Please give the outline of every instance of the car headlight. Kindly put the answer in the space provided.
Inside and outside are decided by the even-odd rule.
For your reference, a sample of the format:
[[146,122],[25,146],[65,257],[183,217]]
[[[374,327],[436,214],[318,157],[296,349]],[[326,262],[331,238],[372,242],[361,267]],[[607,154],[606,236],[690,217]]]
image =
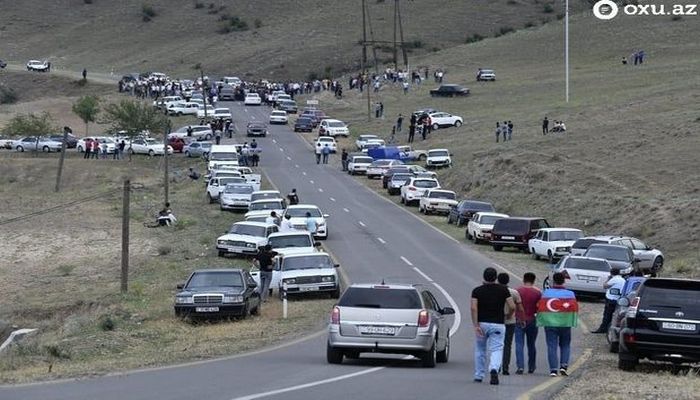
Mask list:
[[255,248],[257,247],[255,243],[246,243],[246,247],[249,248]]
[[241,295],[225,295],[223,299],[223,302],[226,303],[242,303],[243,301],[243,296]]
[[283,283],[288,284],[294,284],[296,283],[296,279],[294,278],[290,278],[286,279],[283,279]]
[[326,224],[326,222],[324,221],[320,222],[317,224],[321,227],[324,227]]
[[193,298],[193,296],[177,296],[176,299],[176,303],[179,304],[192,304],[194,303]]
[[562,251],[560,252],[568,251],[568,248],[566,247],[558,247],[557,246],[556,251]]
[[227,242],[224,240],[218,240],[217,243],[221,245],[225,244]]
[[322,282],[331,282],[335,281],[335,277],[333,276],[323,276],[321,279]]

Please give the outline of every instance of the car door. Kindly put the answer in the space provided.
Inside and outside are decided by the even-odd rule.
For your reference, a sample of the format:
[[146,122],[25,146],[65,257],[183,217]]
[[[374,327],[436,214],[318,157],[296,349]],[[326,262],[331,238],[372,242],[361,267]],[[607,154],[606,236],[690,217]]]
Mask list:
[[435,320],[437,325],[437,330],[438,336],[437,338],[438,342],[437,346],[439,350],[444,348],[446,340],[449,334],[449,328],[447,325],[445,317],[440,313],[441,308],[434,296],[429,290],[424,290],[422,294],[427,307],[432,316]]
[[540,230],[537,233],[530,241],[530,246],[535,255],[546,255],[546,251],[547,250],[543,251],[543,241],[546,236],[545,232]]
[[632,250],[635,258],[640,259],[639,266],[644,269],[650,269],[652,266],[654,261],[655,255],[651,250],[650,247],[640,240],[635,238],[632,238],[629,240],[632,246]]
[[245,281],[247,286],[246,291],[249,295],[249,309],[255,308],[255,305],[259,305],[260,301],[260,294],[258,284],[249,272],[248,270],[243,271]]

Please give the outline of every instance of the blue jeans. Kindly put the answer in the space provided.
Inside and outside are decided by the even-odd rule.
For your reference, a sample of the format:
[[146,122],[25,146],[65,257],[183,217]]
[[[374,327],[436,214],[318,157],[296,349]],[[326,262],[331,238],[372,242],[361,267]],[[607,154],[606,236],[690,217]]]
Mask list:
[[474,379],[483,379],[486,373],[485,369],[486,365],[487,351],[489,356],[489,371],[494,370],[499,371],[502,363],[505,332],[505,325],[485,322],[479,323],[484,336],[476,336],[474,348],[475,364],[475,368]]
[[263,301],[267,299],[269,293],[269,289],[273,274],[272,271],[260,271],[260,294]]
[[550,371],[557,371],[561,368],[567,368],[570,357],[571,333],[571,327],[545,327],[546,340],[548,353],[548,360]]
[[528,362],[528,371],[534,371],[536,368],[536,341],[538,333],[538,328],[534,319],[522,327],[518,324],[515,329],[515,343],[516,363],[517,369],[524,369],[524,351],[525,341],[527,338]]

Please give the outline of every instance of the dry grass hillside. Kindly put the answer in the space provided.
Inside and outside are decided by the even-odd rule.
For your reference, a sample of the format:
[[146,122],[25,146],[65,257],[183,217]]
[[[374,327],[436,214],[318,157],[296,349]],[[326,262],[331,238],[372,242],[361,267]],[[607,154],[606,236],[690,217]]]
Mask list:
[[[359,62],[360,48],[357,41],[362,38],[361,1],[331,0],[268,1],[252,0],[127,0],[118,1],[96,0],[33,0],[17,1],[1,0],[2,17],[0,24],[0,58],[23,65],[29,59],[49,59],[56,68],[120,73],[151,70],[158,70],[190,76],[199,62],[209,74],[236,74],[270,78],[305,77],[312,72],[321,74],[328,68],[336,72]],[[401,2],[405,41],[415,44],[414,54],[430,52],[460,44],[475,33],[487,37],[507,28],[519,29],[526,25],[540,25],[547,20],[555,20],[561,11],[561,4],[552,0],[442,1],[415,0]],[[376,40],[393,40],[393,0],[366,0],[372,14],[371,21]],[[222,18],[237,17],[247,24],[249,30],[220,34]],[[580,10],[588,3],[583,0],[572,0],[572,8]],[[392,52],[378,51],[380,59],[389,59]],[[150,9],[154,14],[147,23],[143,17]]]

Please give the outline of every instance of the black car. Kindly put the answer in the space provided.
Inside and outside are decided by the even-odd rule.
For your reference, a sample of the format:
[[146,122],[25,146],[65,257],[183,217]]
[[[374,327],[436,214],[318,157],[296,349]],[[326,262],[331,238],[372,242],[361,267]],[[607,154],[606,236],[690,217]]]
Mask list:
[[247,136],[260,136],[265,137],[267,134],[267,125],[263,123],[255,122],[251,122],[247,124]]
[[466,225],[475,212],[495,212],[493,205],[491,203],[472,200],[461,200],[456,206],[452,208],[448,214],[447,219],[447,224],[455,223],[459,226]]
[[[619,349],[619,334],[626,316],[629,305],[634,298],[637,297],[637,293],[641,284],[647,279],[644,277],[628,277],[622,289],[619,294],[621,298],[626,296],[627,299],[621,303],[619,299],[616,308],[613,313],[613,317],[606,336],[609,346],[609,351],[613,353],[617,353]],[[610,289],[612,294],[616,295],[618,293],[614,293],[617,289],[614,288]]]
[[4,69],[7,65],[7,63],[2,60],[0,60],[0,69]]
[[640,286],[637,296],[630,301],[623,297],[617,303],[629,307],[622,325],[619,340],[618,367],[623,370],[634,370],[640,359],[671,362],[676,364],[700,362],[700,280],[671,279],[663,278],[652,278],[644,281]]
[[299,117],[294,124],[294,131],[297,132],[301,131],[302,132],[312,132],[314,128],[314,124],[312,119],[307,117]]
[[257,285],[253,278],[247,270],[237,269],[203,269],[194,271],[190,276],[185,284],[181,284],[176,287],[180,290],[176,295],[174,308],[176,316],[185,317],[245,317],[258,314],[261,300],[260,295],[256,289]]
[[512,247],[517,248],[526,253],[528,252],[528,241],[536,234],[539,229],[551,227],[544,218],[528,218],[505,218],[497,220],[494,224],[491,234],[490,243],[495,251],[500,251],[505,247]]
[[233,88],[227,87],[223,87],[220,91],[218,95],[218,99],[221,101],[231,101],[235,100],[235,91]]
[[409,166],[405,165],[397,165],[390,168],[383,173],[381,178],[382,182],[382,187],[387,190],[388,186],[388,183],[393,175],[393,174],[398,173],[410,173],[411,171]]
[[277,105],[277,109],[285,111],[289,114],[297,114],[298,108],[296,102],[292,100],[280,100]]
[[[78,140],[79,139],[71,134],[66,135],[66,147],[70,149],[78,147],[77,146]],[[56,141],[60,142],[64,139],[62,134],[59,135],[53,135],[49,136],[50,139]]]
[[446,85],[441,85],[438,89],[434,89],[430,90],[430,95],[433,97],[445,97],[468,96],[471,91],[467,88],[463,88],[462,86],[454,84],[444,84]]

